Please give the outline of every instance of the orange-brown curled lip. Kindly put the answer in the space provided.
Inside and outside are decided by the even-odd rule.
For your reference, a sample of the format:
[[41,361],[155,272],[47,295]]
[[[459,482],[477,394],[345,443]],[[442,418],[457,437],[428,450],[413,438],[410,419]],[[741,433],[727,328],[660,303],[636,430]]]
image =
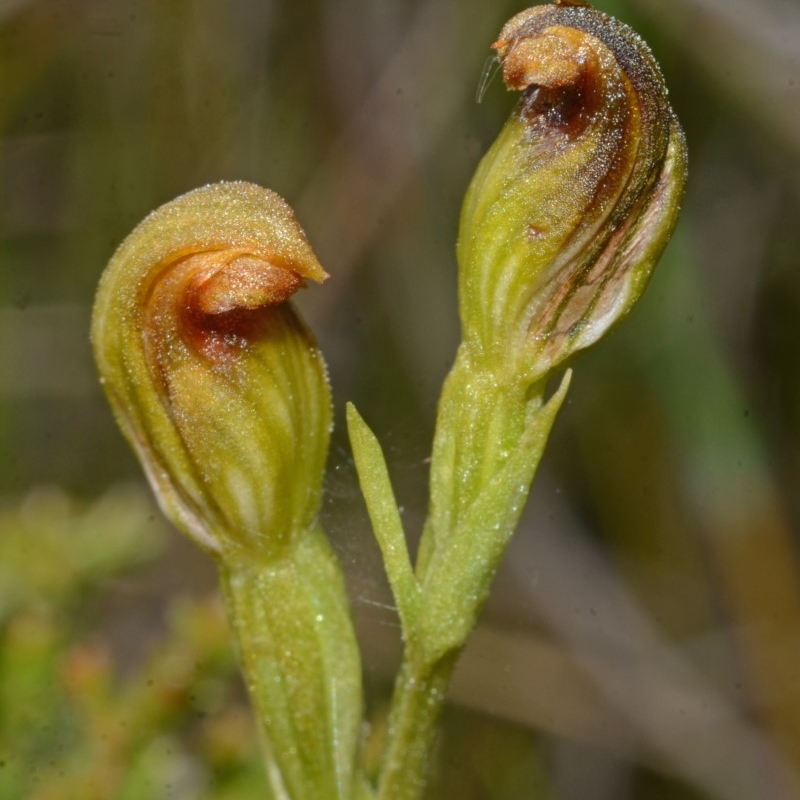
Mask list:
[[148,311],[149,338],[161,352],[176,335],[193,351],[217,362],[228,361],[262,336],[266,321],[276,308],[287,302],[306,283],[299,272],[272,264],[253,254],[237,250],[214,249],[180,255],[168,261],[161,269],[144,303]]
[[[193,349],[214,361],[221,361],[234,356],[262,335],[267,316],[278,306],[288,301],[304,284],[303,278],[296,272],[275,266],[251,254],[233,254],[227,257],[223,266],[218,268],[219,255],[215,253],[190,256],[197,262],[198,272],[188,280],[179,302],[180,308],[179,318],[182,334]],[[205,268],[204,261],[209,263],[210,269]]]

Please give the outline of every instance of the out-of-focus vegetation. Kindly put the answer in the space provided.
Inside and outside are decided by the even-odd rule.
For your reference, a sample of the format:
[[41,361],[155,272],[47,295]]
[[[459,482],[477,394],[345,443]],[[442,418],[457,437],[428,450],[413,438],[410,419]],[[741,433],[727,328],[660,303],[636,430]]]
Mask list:
[[[514,102],[495,79],[479,105],[474,99],[491,40],[520,4],[471,0],[232,0],[0,0],[0,797],[103,797],[227,798],[261,796],[266,790],[218,604],[205,600],[211,568],[152,521],[140,494],[108,494],[110,487],[142,476],[111,420],[94,377],[87,335],[94,286],[115,245],[148,210],[190,188],[216,179],[242,178],[270,186],[291,201],[332,280],[302,299],[330,363],[339,421],[344,399],[354,399],[385,443],[410,529],[420,517],[435,399],[457,342],[454,242],[460,200],[470,175]],[[527,515],[497,582],[490,607],[457,675],[432,798],[522,798],[643,800],[793,798],[800,794],[800,229],[800,10],[792,0],[596,0],[644,34],[662,65],[690,145],[690,184],[681,225],[643,301],[618,334],[577,361],[571,399],[559,418]],[[377,731],[399,646],[396,621],[357,493],[340,426],[331,461],[326,524],[348,569]]]
[[165,634],[123,670],[116,664],[113,637],[98,633],[103,586],[108,592],[108,582],[157,557],[163,548],[164,524],[155,522],[153,506],[141,489],[114,489],[89,505],[76,503],[60,490],[34,489],[17,505],[0,508],[0,760],[0,797],[45,800],[96,800],[152,797],[189,798],[211,790],[214,797],[229,800],[264,795],[264,777],[258,763],[251,717],[237,682],[225,618],[217,598],[206,600],[175,599],[167,605]]

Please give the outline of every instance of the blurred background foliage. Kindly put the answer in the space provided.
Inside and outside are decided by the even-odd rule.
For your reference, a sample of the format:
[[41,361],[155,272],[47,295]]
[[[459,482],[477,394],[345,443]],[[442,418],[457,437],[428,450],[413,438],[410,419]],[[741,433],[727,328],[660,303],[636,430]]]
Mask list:
[[[97,386],[87,336],[94,285],[115,246],[149,210],[191,187],[239,177],[272,187],[292,203],[332,280],[300,298],[330,363],[339,421],[345,399],[354,400],[387,447],[409,530],[415,533],[425,509],[426,463],[438,390],[458,342],[453,251],[459,205],[470,174],[515,102],[495,77],[479,105],[475,96],[493,39],[506,19],[524,7],[506,0],[0,0],[0,795],[4,798],[149,798],[230,800],[266,796],[254,735],[214,587],[213,565],[162,523]],[[644,300],[620,331],[578,360],[571,397],[559,420],[529,507],[484,618],[456,676],[431,798],[646,800],[796,798],[800,795],[800,10],[797,0],[596,0],[646,36],[662,65],[690,144],[691,174],[682,222]],[[330,461],[325,521],[347,570],[362,645],[371,710],[378,733],[399,648],[399,632],[339,424]]]

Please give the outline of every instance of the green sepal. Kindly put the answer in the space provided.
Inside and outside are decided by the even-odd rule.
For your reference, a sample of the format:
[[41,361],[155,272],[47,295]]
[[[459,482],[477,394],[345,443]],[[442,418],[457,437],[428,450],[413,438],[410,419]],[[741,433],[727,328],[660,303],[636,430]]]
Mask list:
[[474,361],[485,369],[524,376],[534,384],[576,352],[596,342],[629,312],[641,295],[675,225],[686,178],[686,142],[676,117],[669,104],[663,78],[649,48],[629,27],[593,8],[563,4],[538,6],[518,14],[504,28],[495,46],[507,86],[523,93],[517,107],[476,170],[462,208],[458,246],[460,311],[465,341]]
[[93,314],[92,341],[102,383],[123,432],[136,451],[166,515],[201,546],[217,555],[234,548],[281,556],[297,532],[309,528],[317,514],[331,422],[331,399],[324,362],[311,333],[286,300],[306,279],[321,280],[326,277],[290,207],[275,192],[244,182],[227,182],[196,189],[153,211],[121,244],[101,278]]

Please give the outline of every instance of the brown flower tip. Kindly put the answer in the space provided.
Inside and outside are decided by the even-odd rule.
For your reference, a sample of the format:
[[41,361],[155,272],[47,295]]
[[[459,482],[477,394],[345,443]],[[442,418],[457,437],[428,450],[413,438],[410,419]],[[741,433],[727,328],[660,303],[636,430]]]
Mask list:
[[263,306],[285,302],[303,285],[302,278],[295,272],[276,266],[250,255],[243,255],[232,258],[223,268],[216,271],[209,277],[197,281],[195,288],[197,309],[206,314],[213,315],[225,313],[236,308],[252,310]]
[[502,37],[492,47],[497,50],[502,67],[504,80],[509,89],[523,91],[534,85],[541,87],[562,88],[578,82],[583,74],[597,66],[578,31],[560,26],[536,38]]
[[303,279],[297,272],[273,265],[256,256],[224,251],[197,253],[187,258],[183,266],[186,276],[183,292],[173,296],[180,313],[178,317],[181,331],[186,341],[197,351],[209,358],[218,361],[235,354],[260,336],[270,309],[288,301],[297,290],[303,286]]

